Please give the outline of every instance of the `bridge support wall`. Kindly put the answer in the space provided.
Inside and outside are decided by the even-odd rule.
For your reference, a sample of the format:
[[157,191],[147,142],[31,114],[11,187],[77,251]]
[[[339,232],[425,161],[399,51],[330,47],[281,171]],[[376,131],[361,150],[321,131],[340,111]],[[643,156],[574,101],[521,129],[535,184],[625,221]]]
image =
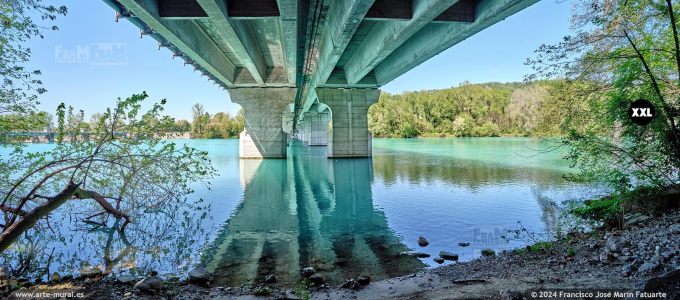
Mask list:
[[329,106],[331,110],[332,120],[332,127],[328,133],[328,157],[370,157],[372,152],[371,141],[371,135],[368,130],[367,117],[367,111],[370,106],[378,100],[381,91],[377,89],[346,89],[324,88],[317,88],[316,91],[319,101]]
[[240,104],[243,108],[245,120],[245,130],[240,134],[239,147],[239,154],[241,158],[286,158],[287,134],[283,129],[283,124],[282,119],[288,104],[295,101],[296,88],[238,88],[230,90],[230,95],[232,102]]

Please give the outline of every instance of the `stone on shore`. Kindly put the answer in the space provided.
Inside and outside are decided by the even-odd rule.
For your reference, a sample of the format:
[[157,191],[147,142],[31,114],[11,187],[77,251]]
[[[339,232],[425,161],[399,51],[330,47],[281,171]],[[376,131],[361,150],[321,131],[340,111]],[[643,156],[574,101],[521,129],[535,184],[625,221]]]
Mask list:
[[152,275],[145,278],[138,282],[134,285],[134,288],[139,290],[143,292],[159,292],[163,285],[162,281],[159,277],[155,276]]
[[188,273],[188,281],[195,284],[205,284],[210,281],[210,276],[208,272],[205,268],[201,266],[198,266],[194,268]]
[[86,278],[98,276],[102,274],[102,269],[98,266],[87,266],[80,268],[80,277]]
[[117,277],[117,280],[119,283],[126,284],[130,283],[134,281],[134,277],[129,275],[122,275]]
[[59,282],[61,279],[61,277],[59,273],[58,272],[54,272],[50,277],[49,281],[53,283]]
[[441,264],[445,262],[445,259],[440,257],[436,257],[435,259],[434,257],[434,261],[439,264]]
[[355,290],[358,290],[361,286],[355,279],[350,279],[340,286],[343,288]]
[[359,275],[356,279],[356,280],[360,285],[365,286],[369,284],[370,284],[371,280],[369,276],[361,275]]
[[269,275],[265,277],[265,283],[276,283],[277,281],[277,277],[274,275]]
[[310,282],[318,286],[322,285],[324,282],[324,281],[323,277],[319,274],[314,274],[310,276],[308,278]]
[[496,254],[494,250],[492,249],[485,249],[481,250],[481,255],[484,257],[494,256]]
[[305,267],[307,268],[303,268],[301,274],[303,277],[308,278],[317,272],[316,271],[313,267]]

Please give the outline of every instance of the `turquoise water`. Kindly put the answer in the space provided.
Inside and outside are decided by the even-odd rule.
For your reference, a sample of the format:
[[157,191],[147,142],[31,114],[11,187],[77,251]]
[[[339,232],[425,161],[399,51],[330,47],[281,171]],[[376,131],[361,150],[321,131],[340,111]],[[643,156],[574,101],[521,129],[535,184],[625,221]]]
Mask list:
[[[375,279],[399,276],[438,264],[431,260],[442,250],[458,253],[462,261],[478,257],[481,250],[488,248],[499,250],[524,246],[524,241],[509,238],[506,229],[516,229],[519,222],[530,230],[541,232],[552,227],[560,202],[590,194],[591,188],[568,182],[561,177],[570,170],[559,151],[540,152],[554,145],[548,142],[525,138],[449,138],[443,139],[374,139],[372,159],[327,159],[324,147],[306,147],[295,141],[291,142],[288,159],[260,160],[239,160],[237,140],[201,140],[181,141],[208,152],[219,173],[209,189],[198,185],[191,198],[210,207],[206,212],[182,211],[183,221],[171,226],[178,218],[161,215],[150,217],[157,230],[135,230],[131,236],[117,236],[108,231],[83,231],[63,214],[61,219],[71,230],[64,232],[65,239],[48,243],[63,259],[52,265],[63,273],[75,272],[81,264],[104,265],[115,272],[143,272],[152,268],[163,274],[183,274],[194,265],[201,264],[215,274],[217,283],[233,285],[261,282],[267,274],[276,274],[280,284],[295,284],[301,267],[314,266],[329,282],[336,283],[359,274],[371,275]],[[419,259],[402,253],[413,250],[428,253],[433,257]],[[431,241],[428,247],[418,247],[417,240],[420,235]],[[460,241],[472,243],[467,247],[457,246]],[[30,145],[36,150],[50,146]]]

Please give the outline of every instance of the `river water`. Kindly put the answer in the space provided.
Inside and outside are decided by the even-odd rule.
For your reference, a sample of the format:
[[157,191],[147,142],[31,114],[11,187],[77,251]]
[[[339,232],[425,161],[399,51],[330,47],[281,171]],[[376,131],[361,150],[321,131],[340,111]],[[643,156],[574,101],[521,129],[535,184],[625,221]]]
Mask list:
[[[374,139],[372,159],[327,159],[325,147],[307,147],[296,141],[290,142],[288,159],[254,160],[238,159],[238,140],[199,140],[181,141],[208,152],[219,173],[209,189],[199,185],[189,198],[206,209],[155,215],[144,223],[149,225],[126,235],[105,229],[87,230],[64,213],[50,222],[61,222],[60,239],[52,238],[41,244],[41,251],[51,254],[51,272],[74,273],[83,265],[99,265],[116,273],[142,274],[152,269],[164,275],[183,275],[193,266],[202,265],[215,274],[217,284],[237,285],[260,282],[269,274],[276,274],[280,284],[296,284],[302,267],[312,266],[332,284],[360,274],[369,275],[375,280],[402,275],[437,265],[433,260],[441,250],[458,253],[461,261],[479,257],[481,250],[489,248],[498,251],[524,246],[526,239],[515,239],[507,231],[522,227],[539,234],[554,227],[556,216],[563,201],[581,198],[593,192],[591,188],[566,181],[563,176],[571,171],[559,151],[541,153],[553,143],[527,138],[443,138],[438,139]],[[409,250],[431,254],[430,258],[418,258],[403,254]],[[420,247],[417,242],[419,235],[430,241],[428,247]],[[43,150],[48,145],[30,145],[28,149]],[[467,247],[458,246],[460,242],[471,243]]]

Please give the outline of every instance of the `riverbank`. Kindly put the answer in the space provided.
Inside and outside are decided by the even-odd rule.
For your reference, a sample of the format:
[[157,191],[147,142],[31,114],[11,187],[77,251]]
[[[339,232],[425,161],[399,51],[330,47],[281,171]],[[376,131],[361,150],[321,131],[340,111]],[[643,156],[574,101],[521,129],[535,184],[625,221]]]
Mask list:
[[[625,229],[600,230],[587,234],[578,234],[559,242],[547,243],[525,249],[506,251],[493,256],[447,265],[407,276],[374,282],[367,285],[353,284],[354,288],[342,287],[329,287],[321,283],[317,285],[310,283],[293,287],[281,287],[272,282],[238,287],[211,287],[193,284],[177,278],[160,278],[154,275],[146,277],[146,283],[158,290],[148,289],[137,283],[142,278],[81,278],[58,284],[32,286],[30,290],[38,291],[53,290],[81,292],[88,298],[99,299],[251,299],[258,298],[281,299],[418,299],[522,299],[519,295],[530,299],[531,292],[554,290],[591,291],[595,289],[612,289],[635,292],[665,292],[668,300],[680,297],[680,210],[675,210],[659,216],[649,216],[638,214],[628,215]],[[24,288],[14,293],[15,299],[17,294],[28,289]]]

